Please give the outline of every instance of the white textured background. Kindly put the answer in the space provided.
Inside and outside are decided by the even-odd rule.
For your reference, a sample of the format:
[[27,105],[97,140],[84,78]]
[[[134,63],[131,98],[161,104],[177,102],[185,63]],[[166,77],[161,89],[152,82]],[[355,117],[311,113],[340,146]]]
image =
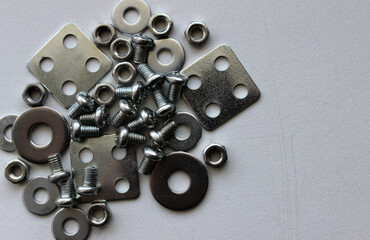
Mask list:
[[[361,239],[366,240],[370,238],[370,136],[370,5],[369,1],[317,0],[302,1],[294,0],[273,1],[269,0],[192,1],[148,0],[153,13],[167,12],[175,23],[172,35],[184,45],[187,55],[186,66],[220,43],[229,43],[261,91],[261,100],[215,131],[211,132],[204,131],[202,140],[191,153],[200,158],[202,149],[212,141],[226,145],[229,155],[229,161],[225,167],[219,170],[209,168],[209,189],[203,202],[197,208],[184,212],[176,212],[165,209],[156,202],[150,193],[147,177],[141,177],[141,195],[137,200],[109,202],[114,218],[104,229],[93,228],[89,239],[316,239]],[[0,11],[0,84],[0,115],[20,113],[27,108],[21,97],[24,86],[37,80],[27,71],[26,65],[36,51],[68,21],[76,23],[88,36],[98,22],[109,22],[115,0],[92,0],[66,1],[34,0],[30,1],[2,1]],[[51,228],[52,215],[41,217],[32,214],[23,207],[22,196],[24,185],[14,185],[0,177],[0,239],[52,239]],[[201,20],[207,23],[212,33],[207,45],[199,49],[192,47],[186,42],[183,32],[191,20]],[[32,176],[47,175],[49,171],[48,167],[32,165]],[[0,170],[17,155],[1,152]],[[66,113],[50,96],[46,104]],[[103,81],[112,81],[110,74]],[[182,109],[186,109],[185,104],[180,104]],[[66,153],[65,162],[70,157]]]

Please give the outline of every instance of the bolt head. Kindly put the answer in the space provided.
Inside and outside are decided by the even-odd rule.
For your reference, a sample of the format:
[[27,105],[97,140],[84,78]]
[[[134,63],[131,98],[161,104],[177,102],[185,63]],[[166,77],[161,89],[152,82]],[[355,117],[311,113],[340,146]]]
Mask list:
[[152,161],[159,161],[163,158],[164,154],[162,150],[153,146],[144,146],[142,151],[144,156]]
[[48,178],[49,182],[54,183],[56,183],[60,181],[61,180],[66,179],[70,177],[70,171],[68,170],[64,170],[66,171],[62,171],[60,172],[54,173],[48,176]]
[[116,146],[122,148],[126,147],[128,143],[128,137],[129,131],[126,127],[122,126],[119,128],[118,128],[115,139]]
[[156,110],[156,115],[160,118],[164,118],[169,116],[175,113],[176,109],[176,105],[172,103],[167,103]]
[[80,141],[81,131],[81,123],[77,120],[73,120],[73,121],[71,125],[71,137],[73,140],[74,141],[78,142]]
[[106,121],[107,117],[106,108],[103,106],[101,106],[96,109],[95,117],[95,121],[96,125],[100,128],[104,127],[106,125]]
[[187,77],[182,75],[178,72],[171,72],[166,75],[166,80],[169,84],[174,85],[183,86],[187,83],[188,79]]
[[167,145],[165,140],[161,134],[160,134],[156,131],[155,130],[151,130],[150,132],[149,130],[149,136],[153,144],[159,147],[159,148],[163,148]]
[[98,191],[98,188],[96,187],[89,187],[85,186],[81,186],[77,188],[77,193],[82,196],[93,196],[97,195]]
[[140,34],[134,34],[132,37],[132,42],[137,45],[145,46],[149,48],[153,47],[154,46],[154,42],[152,38],[148,36],[144,36]]
[[149,128],[149,129],[153,129],[155,126],[157,122],[157,119],[155,114],[151,109],[144,107],[140,112],[140,116],[145,124],[145,126]]
[[58,198],[55,202],[55,203],[58,207],[65,208],[70,208],[75,206],[76,204],[75,200],[73,198],[69,197],[65,197],[61,198]]
[[137,110],[135,106],[134,106],[128,101],[124,99],[121,99],[119,103],[119,108],[121,112],[130,118],[133,118],[137,116]]
[[153,74],[152,76],[147,79],[146,80],[145,87],[149,89],[154,90],[154,89],[159,87],[163,85],[165,78],[165,76],[160,74]]
[[145,91],[144,84],[141,82],[136,82],[132,85],[131,90],[132,100],[136,103],[140,104],[145,97],[146,93]]
[[90,96],[85,92],[80,92],[76,95],[76,99],[78,103],[84,110],[88,112],[93,111],[94,107],[94,102],[92,97]]

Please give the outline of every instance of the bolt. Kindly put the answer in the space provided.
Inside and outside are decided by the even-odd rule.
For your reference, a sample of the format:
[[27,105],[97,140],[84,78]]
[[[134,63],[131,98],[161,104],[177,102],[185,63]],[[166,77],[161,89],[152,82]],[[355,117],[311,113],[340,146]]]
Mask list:
[[90,96],[85,92],[79,92],[76,96],[77,101],[68,109],[67,114],[70,118],[74,119],[83,113],[90,112],[92,112],[94,108],[94,101],[92,97]]
[[157,107],[156,114],[159,118],[164,118],[169,116],[175,113],[176,109],[176,105],[170,102],[165,96],[161,88],[158,88],[153,91],[152,92],[153,98]]
[[63,180],[60,184],[60,197],[56,200],[55,204],[59,207],[64,208],[69,208],[75,206],[76,202],[75,201],[75,189],[74,182],[72,178],[67,178],[69,179]]
[[142,63],[146,63],[147,61],[149,50],[154,46],[154,42],[152,38],[148,36],[144,36],[140,34],[134,34],[132,37],[132,41],[135,45],[134,62],[138,64]]
[[146,175],[150,175],[152,172],[157,163],[162,159],[164,154],[163,154],[162,150],[153,146],[144,146],[143,151],[142,149],[143,153],[144,156],[138,168],[139,173]]
[[146,94],[144,86],[145,85],[141,82],[135,82],[134,84],[128,87],[126,86],[120,86],[116,88],[116,95],[117,97],[131,100],[135,103],[140,104],[144,98],[145,98]]
[[153,71],[148,64],[139,64],[137,68],[138,71],[141,76],[142,76],[146,83],[145,82],[145,87],[151,90],[163,85],[165,78],[165,76],[161,74],[158,74]]
[[142,129],[145,128],[153,129],[155,127],[157,120],[155,114],[151,109],[145,107],[141,109],[141,110],[139,113],[139,117],[131,122],[128,123],[127,127],[130,131],[134,132]]
[[77,192],[79,194],[83,196],[93,196],[97,195],[99,188],[98,190],[97,183],[98,169],[94,166],[92,167],[85,167],[83,173],[83,181],[82,186],[78,187]]
[[170,102],[175,102],[180,98],[182,91],[183,88],[186,84],[188,80],[188,78],[182,75],[178,72],[171,72],[166,75],[166,79],[167,81],[170,85],[168,93],[168,100],[172,101]]
[[134,106],[129,102],[123,99],[119,101],[119,111],[112,117],[111,121],[111,125],[117,128],[124,122],[131,119],[135,118],[137,115],[137,110],[135,106]]
[[82,137],[83,138],[97,137],[101,136],[101,129],[95,126],[83,125],[77,120],[75,120],[72,122],[71,129],[71,136],[74,142],[80,142]]
[[175,131],[176,131],[177,125],[174,121],[171,120],[170,122],[164,125],[161,129],[157,131],[153,130],[149,131],[149,136],[152,141],[152,143],[156,146],[160,148],[164,148],[167,144],[166,142],[170,137],[174,135]]
[[52,174],[48,176],[48,180],[52,183],[56,183],[62,180],[66,179],[70,177],[70,171],[68,170],[64,170],[61,159],[61,157],[60,153],[56,153],[56,154],[51,155],[48,157],[48,161],[52,172]]
[[109,115],[104,106],[99,106],[94,113],[82,115],[79,118],[80,122],[83,124],[91,125],[95,125],[100,128],[103,128],[108,123],[109,119],[108,117]]
[[117,147],[122,148],[126,147],[128,144],[135,145],[142,144],[146,142],[146,136],[142,134],[138,133],[134,133],[129,131],[129,129],[123,126],[121,126],[118,130],[115,138],[115,142]]

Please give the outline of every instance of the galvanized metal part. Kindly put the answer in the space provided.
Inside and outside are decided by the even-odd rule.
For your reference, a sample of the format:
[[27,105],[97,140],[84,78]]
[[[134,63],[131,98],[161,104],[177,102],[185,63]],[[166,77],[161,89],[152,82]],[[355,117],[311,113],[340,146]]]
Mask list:
[[76,202],[75,183],[73,178],[69,178],[64,180],[59,183],[60,190],[60,194],[59,198],[55,201],[55,203],[58,207],[65,208],[69,208],[74,207],[76,206]]
[[116,128],[119,128],[120,125],[126,121],[134,119],[137,115],[137,108],[133,104],[128,101],[124,99],[121,99],[119,102],[119,109],[117,113],[112,117],[110,121],[112,126]]
[[[173,25],[173,23],[171,19],[168,15],[164,13],[159,13],[161,14],[156,14],[152,16],[149,22],[149,28],[154,35],[159,38],[163,38],[167,37],[172,29]],[[162,29],[160,26],[161,24],[165,26]]]
[[[98,105],[104,106],[108,106],[113,104],[116,98],[115,93],[115,89],[111,84],[105,83],[101,83],[103,84],[98,84],[96,85],[93,93],[93,97],[95,101]],[[103,99],[100,94],[104,91],[108,91],[109,93],[109,98],[107,99]]]
[[[116,32],[114,27],[110,24],[99,23],[95,28],[92,33],[93,40],[96,45],[104,47],[107,46],[109,46],[115,38],[116,36]],[[109,33],[107,39],[104,39],[102,35],[104,34],[102,33]]]
[[73,120],[70,127],[71,137],[73,141],[78,142],[82,141],[82,139],[87,138],[93,138],[100,137],[102,134],[102,132],[100,128],[95,126],[85,125],[81,124],[81,122],[77,120]]
[[134,51],[131,41],[127,39],[122,38],[118,38],[114,40],[111,45],[110,48],[111,53],[114,59],[121,61],[125,61],[127,60],[133,55]]
[[99,169],[94,166],[88,166],[84,168],[83,173],[83,177],[82,186],[79,186],[77,189],[77,193],[83,196],[93,196],[97,194],[99,190],[99,187],[97,187],[98,170]]
[[[71,148],[70,148],[72,168],[75,174],[75,182],[82,182],[83,178],[83,169],[89,165],[95,165],[99,170],[99,182],[101,190],[99,192],[96,196],[82,196],[79,199],[80,202],[85,203],[97,200],[104,199],[108,201],[111,200],[130,199],[137,198],[140,192],[139,182],[139,178],[137,170],[136,152],[134,147],[126,147],[126,156],[122,159],[118,160],[113,157],[112,152],[115,147],[115,135],[104,135],[104,136],[97,138],[86,139],[83,143],[71,142]],[[121,179],[126,179],[130,185],[129,190],[125,193],[120,193],[116,191],[115,186],[116,182]],[[93,154],[93,159],[88,163],[82,162],[79,157],[80,152],[85,148],[91,150]]]
[[[90,225],[99,227],[105,225],[110,220],[111,212],[111,211],[106,202],[107,201],[94,201],[89,207],[87,213],[87,219],[90,224]],[[96,211],[100,211],[98,210],[102,210],[103,214],[104,215],[100,218],[98,218],[94,215]]]
[[[222,167],[226,162],[228,158],[227,153],[225,146],[218,144],[212,143],[204,149],[203,153],[203,157],[206,164],[210,166],[218,168],[218,167]],[[220,158],[216,160],[216,161],[211,158],[212,153],[216,153],[220,154]]]
[[163,151],[159,148],[156,146],[144,146],[142,150],[144,156],[138,167],[139,174],[140,173],[144,175],[150,175],[152,172],[157,163],[161,161],[164,155]]
[[0,149],[7,152],[12,152],[16,151],[16,149],[11,139],[8,139],[5,134],[6,129],[13,126],[18,116],[19,115],[11,114],[9,115],[3,116],[0,120]]
[[[48,96],[48,93],[44,86],[40,83],[33,83],[35,84],[31,84],[27,85],[22,94],[23,99],[27,105],[33,107],[42,106],[45,102]],[[32,95],[33,92],[37,92],[39,96],[37,98],[33,98]]]
[[70,176],[71,175],[69,170],[64,170],[62,163],[61,156],[58,152],[57,154],[55,154],[48,156],[48,161],[52,172],[53,173],[48,176],[48,180],[52,183],[57,183],[62,180],[69,178]]
[[[142,31],[146,28],[151,16],[150,8],[146,2],[142,0],[120,0],[116,5],[113,10],[112,15],[112,20],[116,28],[121,32],[127,34],[132,34],[137,33]],[[130,9],[134,9],[138,12],[139,16],[137,22],[132,24],[128,22],[124,17],[125,13]]]
[[[207,170],[201,162],[189,153],[181,152],[173,152],[164,156],[162,160],[155,167],[150,177],[150,189],[155,199],[163,206],[172,210],[185,210],[193,207],[200,203],[204,196],[208,187],[208,177]],[[176,193],[172,191],[168,185],[168,180],[171,174],[180,170],[184,171],[190,178],[190,186],[184,193]]]
[[120,148],[124,148],[129,145],[134,146],[132,145],[137,145],[144,144],[146,141],[146,137],[144,134],[132,132],[126,127],[125,126],[121,126],[117,131],[115,140],[116,146]]
[[[181,44],[176,40],[172,38],[165,38],[167,39],[162,39],[154,41],[155,45],[155,46],[153,50],[149,52],[148,60],[148,64],[155,72],[160,73],[167,73],[173,71],[180,71],[182,68],[184,64],[185,60],[185,53],[183,48]],[[158,57],[161,52],[167,50],[168,50],[172,53],[173,57],[170,63],[166,64],[161,63]]]
[[[6,165],[4,174],[6,179],[15,184],[15,183],[19,183],[23,181],[27,180],[29,173],[29,165],[19,159],[15,159],[11,161]],[[15,171],[20,170],[20,173],[18,174],[15,173],[17,172]]]
[[92,112],[94,110],[95,104],[94,99],[86,92],[79,92],[76,96],[76,102],[67,110],[67,114],[71,119],[75,119],[76,118],[82,114],[84,114]]
[[[228,45],[222,44],[180,72],[189,77],[196,76],[200,78],[201,82],[201,86],[197,89],[193,90],[187,87],[183,89],[183,97],[188,104],[195,112],[204,128],[208,130],[212,130],[218,127],[257,101],[260,96],[260,91],[239,61],[236,56]],[[240,84],[246,87],[248,91],[248,95],[242,99],[235,97],[233,93],[234,88]],[[217,104],[220,108],[220,112],[218,116],[214,117],[209,117],[206,112],[206,107],[212,103]],[[215,66],[215,61],[222,56],[228,60],[229,64],[227,70],[221,71],[217,70]]]
[[152,38],[148,36],[145,36],[141,34],[134,34],[132,37],[132,41],[135,45],[134,54],[134,60],[133,58],[134,63],[139,64],[147,63],[148,55],[149,51],[151,50],[154,45],[154,42]]
[[[78,208],[65,208],[58,211],[55,216],[52,223],[52,233],[56,240],[83,240],[87,239],[90,233],[91,227],[87,220],[85,212]],[[78,224],[78,231],[74,234],[69,234],[65,231],[64,227],[64,223],[70,219],[75,220]]]
[[136,81],[130,86],[120,86],[116,88],[116,94],[118,98],[123,98],[132,101],[132,102],[137,104],[141,104],[142,100],[146,97],[146,90],[143,83],[138,81]]
[[175,71],[166,74],[166,80],[170,85],[167,96],[169,101],[173,102],[177,102],[177,101],[181,96],[182,91],[183,87],[187,84],[188,78],[180,74],[179,72]]
[[[115,79],[117,83],[123,85],[130,85],[135,78],[136,74],[136,68],[129,62],[120,62],[122,63],[118,63],[114,68],[112,74],[113,78]],[[129,77],[125,78],[124,78],[121,76],[124,70],[128,70],[130,73]]]
[[[57,207],[55,202],[59,195],[59,191],[57,185],[49,182],[47,178],[38,177],[30,180],[27,184],[24,190],[23,197],[23,202],[26,208],[31,212],[38,215],[46,215],[52,212]],[[41,189],[44,190],[48,193],[48,198],[46,202],[41,204],[37,202],[34,196],[36,192]]]
[[175,132],[177,128],[177,124],[172,120],[163,125],[162,128],[157,131],[155,130],[150,130],[148,134],[153,144],[154,145],[158,147],[163,149],[167,144],[167,140],[174,135]]
[[82,124],[92,125],[96,125],[97,127],[102,128],[109,124],[109,112],[107,111],[105,106],[99,106],[94,113],[83,115],[80,116],[79,119]]
[[[185,35],[189,43],[195,45],[200,45],[205,43],[209,36],[209,30],[206,24],[202,22],[191,22],[185,31]],[[202,34],[201,38],[196,38],[198,37],[194,36],[194,32],[198,30],[199,30],[203,33]]]
[[165,124],[167,124],[171,121],[174,121],[177,127],[179,127],[183,125],[188,127],[190,131],[190,135],[187,139],[181,140],[179,139],[175,136],[170,137],[167,142],[169,147],[177,151],[187,151],[195,147],[202,135],[202,130],[201,126],[196,118],[192,114],[184,112],[180,112],[175,115],[175,116],[168,120],[167,120]]
[[155,128],[157,121],[157,119],[155,113],[150,109],[146,107],[144,107],[140,110],[138,118],[132,121],[127,124],[127,128],[131,131],[133,131],[133,132],[141,130],[145,128],[151,129]]
[[[69,23],[62,28],[58,33],[41,48],[31,60],[28,65],[28,69],[32,72],[35,77],[40,80],[49,91],[65,108],[69,108],[75,101],[75,94],[67,95],[63,92],[62,88],[65,83],[71,81],[76,84],[76,93],[83,91],[87,92],[111,69],[112,63],[91,41],[75,24]],[[48,72],[42,70],[40,63],[47,59],[53,62],[54,65],[52,69]],[[87,63],[90,63],[92,60],[100,62],[100,68],[95,72],[87,70]],[[65,46],[64,40],[69,38],[69,37],[77,39],[77,46]]]
[[[68,125],[63,115],[49,107],[35,107],[25,111],[18,117],[14,123],[12,133],[12,140],[19,155],[26,160],[37,164],[48,163],[48,156],[58,153],[62,154],[68,146],[70,140],[69,129]],[[45,146],[38,146],[31,142],[29,138],[29,133],[33,130],[31,129],[39,124],[45,124],[50,127],[53,136],[49,144]]]

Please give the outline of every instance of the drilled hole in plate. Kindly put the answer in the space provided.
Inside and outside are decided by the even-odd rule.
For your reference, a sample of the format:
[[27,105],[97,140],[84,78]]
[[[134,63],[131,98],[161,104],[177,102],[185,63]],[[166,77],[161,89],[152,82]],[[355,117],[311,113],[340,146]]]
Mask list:
[[164,65],[168,65],[169,64],[173,61],[173,57],[174,57],[173,53],[170,49],[164,48],[160,50],[159,50],[157,54],[157,57],[160,63]]
[[77,38],[76,36],[72,34],[68,34],[68,35],[64,37],[63,41],[63,45],[68,49],[72,49],[76,47],[77,45]]
[[112,150],[112,157],[117,160],[122,160],[126,157],[127,153],[126,149],[125,148],[121,148],[115,147]]
[[124,178],[121,178],[117,180],[115,184],[115,189],[118,193],[123,194],[127,192],[129,190],[130,186],[130,185],[128,180]]
[[62,85],[62,91],[64,95],[69,96],[70,96],[76,93],[77,89],[77,87],[76,83],[71,80],[69,80],[65,81]]
[[126,43],[121,42],[116,45],[115,46],[115,54],[120,57],[124,57],[128,54],[129,50],[129,48]]
[[79,230],[79,225],[77,221],[71,218],[67,219],[63,224],[63,228],[64,232],[68,235],[75,235]]
[[108,42],[112,37],[112,33],[110,29],[106,26],[102,26],[98,28],[96,32],[96,37],[102,42]]
[[214,65],[215,63],[215,68],[219,71],[226,71],[229,67],[229,60],[225,57],[221,56],[216,59]]
[[6,139],[6,140],[11,141],[13,140],[11,140],[12,138],[12,131],[13,125],[9,125],[11,126],[7,126],[4,130],[4,135]]
[[138,22],[139,18],[139,13],[137,9],[133,8],[129,8],[125,10],[123,14],[123,17],[127,23],[132,24],[134,24]]
[[157,17],[156,17],[153,22],[153,26],[157,31],[161,32],[165,30],[166,30],[168,24],[166,18],[161,16]]
[[41,93],[39,88],[35,87],[30,87],[27,92],[27,98],[30,102],[34,102],[38,101],[41,97]]
[[188,139],[191,133],[190,128],[188,126],[184,125],[180,125],[179,128],[178,126],[175,132],[175,137],[179,140],[184,140]]
[[93,73],[97,72],[100,68],[101,65],[99,60],[97,58],[91,57],[93,58],[89,58],[86,62],[86,68],[88,72]]
[[204,32],[202,27],[198,26],[194,26],[191,30],[190,32],[191,38],[193,38],[195,40],[201,40],[204,36]]
[[191,181],[189,175],[183,171],[179,170],[181,171],[176,171],[170,175],[170,176],[168,179],[168,185],[172,192],[176,193],[177,194],[181,194],[185,192],[189,189]]
[[105,214],[104,210],[100,207],[97,207],[93,208],[93,209],[91,213],[92,218],[98,221],[100,221],[104,219],[105,215]]
[[54,63],[52,59],[48,57],[43,57],[45,58],[42,58],[40,62],[40,66],[41,70],[45,72],[49,72],[53,70],[54,66]]
[[22,174],[22,170],[20,166],[18,165],[13,165],[10,169],[9,171],[11,176],[11,177],[15,178],[19,178]]
[[51,141],[53,136],[51,128],[47,125],[43,123],[39,123],[31,127],[30,131],[28,134],[30,141],[35,145],[39,147],[44,147],[48,145]]
[[33,196],[36,203],[40,204],[44,204],[49,200],[49,196],[50,197],[48,192],[43,188],[40,188],[35,191]]
[[207,105],[205,111],[206,109],[206,115],[211,118],[215,118],[220,115],[221,110],[219,105],[215,103],[211,103]]
[[192,90],[196,90],[199,89],[202,83],[200,77],[199,77],[195,75],[192,75],[188,78],[187,87]]
[[92,161],[93,157],[94,156],[92,151],[90,150],[92,149],[87,148],[83,148],[79,153],[79,157],[80,161],[82,161],[84,163],[88,163]]
[[126,67],[120,67],[118,70],[118,75],[123,81],[127,81],[132,76],[132,72]]
[[233,92],[234,96],[239,99],[243,99],[248,96],[248,88],[243,84],[239,84],[234,87]]

